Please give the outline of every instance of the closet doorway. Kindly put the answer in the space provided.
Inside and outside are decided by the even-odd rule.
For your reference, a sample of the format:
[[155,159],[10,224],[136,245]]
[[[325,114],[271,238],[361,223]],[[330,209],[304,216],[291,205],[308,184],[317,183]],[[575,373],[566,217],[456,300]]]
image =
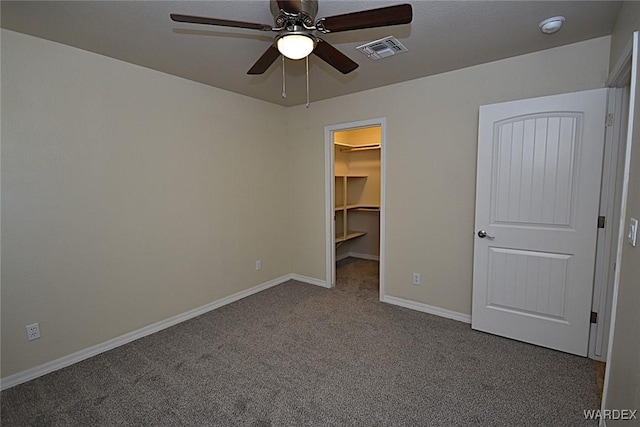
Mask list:
[[327,283],[334,288],[336,281],[336,262],[349,257],[379,261],[379,295],[381,299],[384,294],[384,241],[385,148],[385,118],[375,119],[329,126],[325,127],[326,201],[326,221]]

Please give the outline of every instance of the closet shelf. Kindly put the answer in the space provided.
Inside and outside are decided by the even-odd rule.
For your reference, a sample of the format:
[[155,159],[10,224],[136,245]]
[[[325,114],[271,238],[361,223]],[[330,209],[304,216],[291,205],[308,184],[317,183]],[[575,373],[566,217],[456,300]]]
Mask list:
[[381,149],[381,144],[377,142],[373,143],[355,145],[339,143],[340,142],[334,142],[334,144],[345,148],[340,149],[341,152],[350,152],[368,150],[377,149]]
[[366,206],[361,206],[353,208],[353,211],[362,212],[380,212],[380,207],[378,206],[372,206],[368,205]]
[[335,211],[345,210],[364,211],[380,211],[380,206],[367,204],[350,204],[352,205],[340,206],[335,206]]
[[354,231],[348,230],[350,231],[347,231],[346,235],[340,234],[336,235],[335,239],[335,243],[339,243],[353,239],[363,236],[367,234],[366,232],[358,231]]

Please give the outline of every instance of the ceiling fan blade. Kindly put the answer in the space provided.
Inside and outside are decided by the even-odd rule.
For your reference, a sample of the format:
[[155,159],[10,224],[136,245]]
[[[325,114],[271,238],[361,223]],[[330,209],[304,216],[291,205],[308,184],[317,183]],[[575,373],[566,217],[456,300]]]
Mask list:
[[412,6],[409,4],[402,4],[393,6],[356,12],[324,18],[320,19],[316,25],[323,32],[336,32],[379,27],[402,24],[406,24],[412,22]]
[[176,14],[170,14],[171,19],[176,22],[200,24],[230,27],[250,29],[265,31],[270,31],[273,29],[270,25],[238,21],[195,16]]
[[353,61],[334,47],[322,39],[318,39],[318,42],[313,52],[318,57],[342,73],[347,74],[358,68],[359,65]]
[[301,0],[277,0],[278,7],[282,10],[283,10],[290,13],[299,13],[302,11],[302,7]]
[[252,75],[256,75],[263,74],[275,61],[280,55],[278,49],[271,45],[256,62],[246,74]]

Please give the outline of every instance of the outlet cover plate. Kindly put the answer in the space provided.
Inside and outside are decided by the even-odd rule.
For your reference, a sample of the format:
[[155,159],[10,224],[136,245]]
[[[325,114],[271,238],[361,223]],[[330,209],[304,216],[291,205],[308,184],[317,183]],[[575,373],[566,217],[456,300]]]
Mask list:
[[33,323],[35,324],[28,325],[26,326],[27,340],[30,341],[41,338],[40,337],[39,324],[37,323]]
[[629,243],[633,246],[635,247],[637,243],[638,225],[638,220],[634,218],[630,218],[629,222],[628,239]]
[[421,285],[421,274],[419,273],[413,273],[412,276],[413,281],[413,285],[417,286]]

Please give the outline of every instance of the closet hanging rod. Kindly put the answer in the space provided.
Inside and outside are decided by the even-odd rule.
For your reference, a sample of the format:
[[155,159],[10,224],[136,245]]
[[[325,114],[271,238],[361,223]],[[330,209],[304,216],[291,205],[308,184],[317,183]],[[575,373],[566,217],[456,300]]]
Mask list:
[[372,144],[357,146],[349,146],[345,144],[342,144],[336,143],[336,145],[344,146],[349,148],[341,148],[340,151],[343,152],[362,151],[367,150],[380,149],[382,145],[378,144]]

